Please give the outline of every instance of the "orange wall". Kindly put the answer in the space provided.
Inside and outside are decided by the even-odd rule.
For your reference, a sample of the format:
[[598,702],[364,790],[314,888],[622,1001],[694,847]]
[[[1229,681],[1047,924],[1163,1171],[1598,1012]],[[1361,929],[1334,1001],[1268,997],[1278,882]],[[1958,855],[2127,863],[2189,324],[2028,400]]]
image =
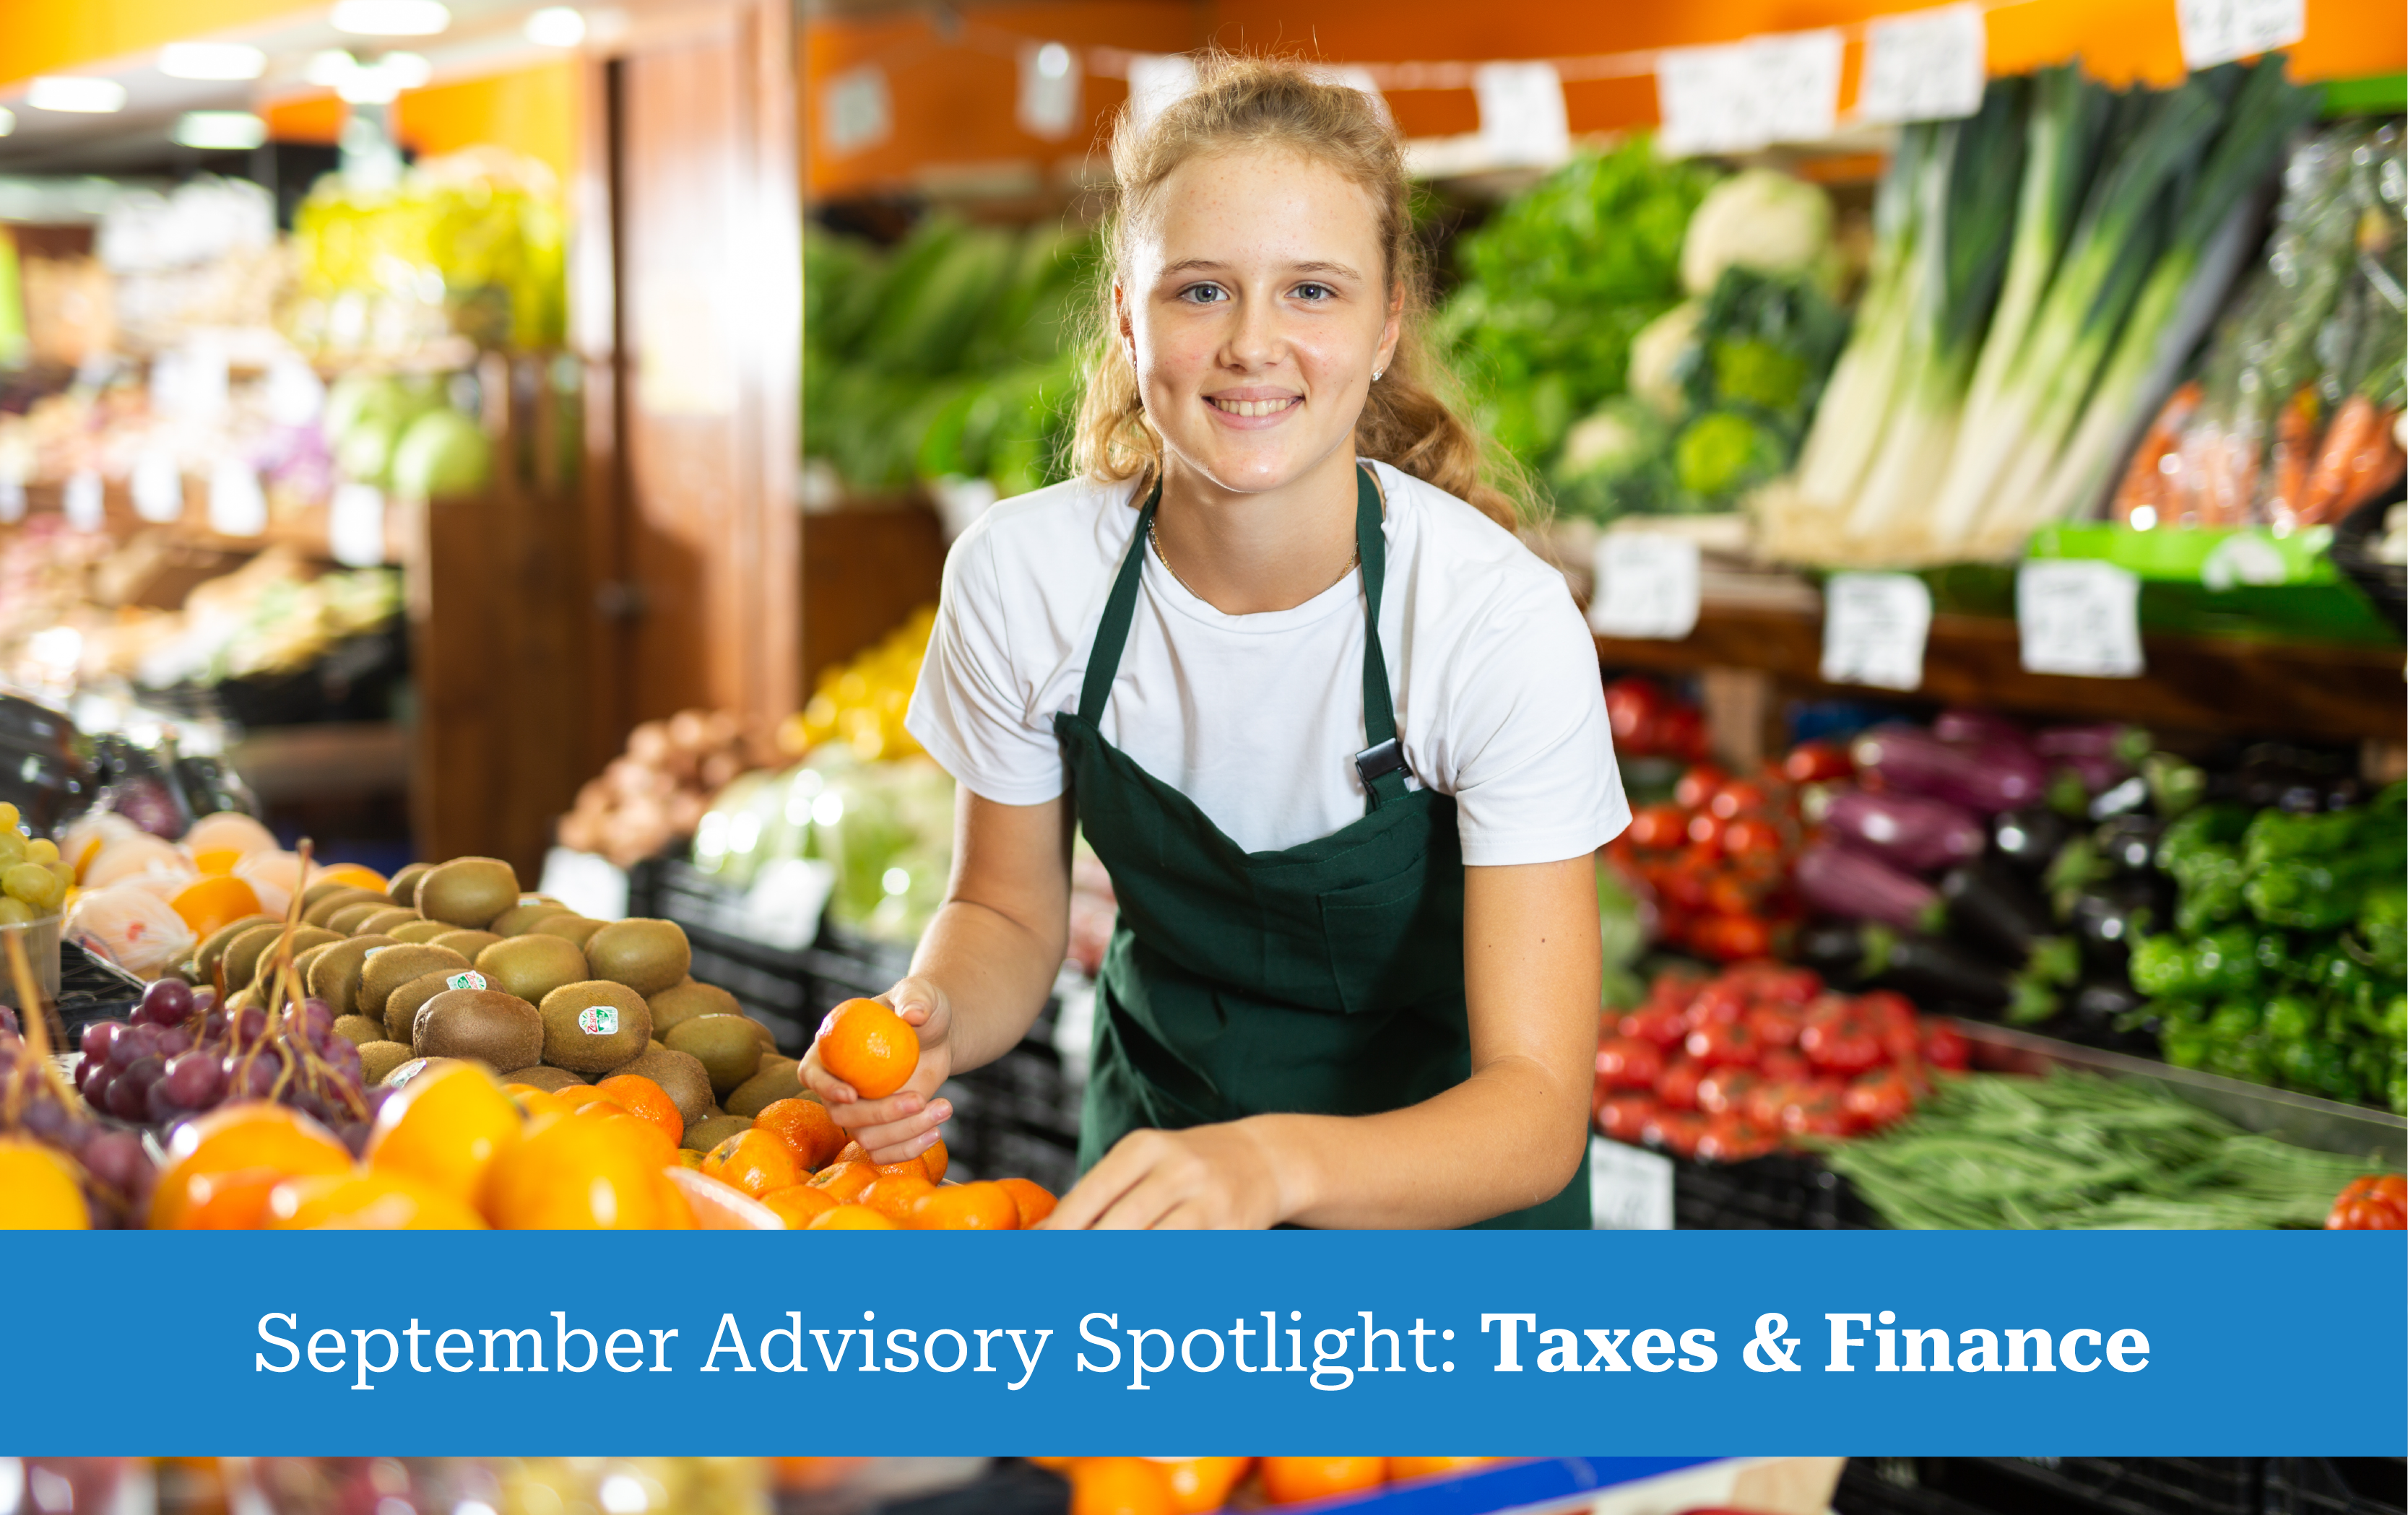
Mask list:
[[119,58],[202,34],[274,20],[312,7],[286,0],[208,0],[198,7],[190,0],[0,0],[0,83]]
[[578,130],[578,64],[566,58],[528,69],[405,93],[394,105],[395,131],[401,142],[423,155],[437,155],[477,145],[496,145],[547,163],[565,185],[572,171]]

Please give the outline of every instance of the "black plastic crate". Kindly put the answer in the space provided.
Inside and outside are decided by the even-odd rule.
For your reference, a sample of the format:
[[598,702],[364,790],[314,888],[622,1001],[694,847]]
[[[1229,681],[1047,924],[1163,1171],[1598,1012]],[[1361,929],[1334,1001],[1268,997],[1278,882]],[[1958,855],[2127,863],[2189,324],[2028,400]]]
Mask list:
[[2267,1460],[2264,1508],[2267,1515],[2401,1515],[2408,1505],[2408,1460],[2398,1458],[2344,1458],[2281,1457]]
[[1876,1229],[1879,1223],[1844,1179],[1810,1154],[1777,1153],[1738,1164],[1717,1164],[1674,1159],[1673,1205],[1675,1229]]
[[1836,1515],[2000,1515],[2005,1508],[2014,1508],[2017,1515],[2050,1515],[2028,1506],[2004,1507],[1964,1497],[1952,1488],[1926,1481],[1938,1460],[1851,1457],[1846,1463],[1830,1506]]
[[[126,1019],[139,1003],[146,985],[140,979],[89,952],[78,942],[64,943],[61,950],[60,990],[56,1005],[58,1019],[53,1029],[63,1026],[69,1042],[61,1051],[72,1050],[83,1028],[99,1021]],[[14,1001],[13,987],[0,1000]]]
[[2082,1501],[2075,1508],[2109,1515],[2149,1515],[2165,1510],[2199,1511],[2203,1515],[2263,1515],[2265,1505],[2265,1460],[2258,1458],[2157,1458],[2037,1457],[1979,1460],[1992,1469],[2068,1501]]

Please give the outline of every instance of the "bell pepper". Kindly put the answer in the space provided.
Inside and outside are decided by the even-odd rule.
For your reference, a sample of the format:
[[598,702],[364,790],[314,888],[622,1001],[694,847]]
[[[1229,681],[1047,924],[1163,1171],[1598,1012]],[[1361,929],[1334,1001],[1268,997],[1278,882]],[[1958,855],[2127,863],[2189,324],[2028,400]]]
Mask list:
[[2185,934],[2195,934],[2240,916],[2243,908],[2243,890],[2248,875],[2237,847],[2202,842],[2181,850],[2173,865],[2163,869],[2177,881],[2178,896],[2173,922]]
[[2192,987],[2190,956],[2186,945],[2178,936],[2169,933],[2145,936],[2133,948],[2128,973],[2135,988],[2151,998],[2190,1000],[2200,997]]
[[2357,942],[2370,963],[2395,977],[2408,976],[2408,889],[2395,884],[2372,890],[2366,895],[2354,926]]
[[2244,861],[2253,873],[2279,861],[2307,858],[2337,859],[2355,849],[2369,817],[2364,807],[2321,813],[2295,814],[2272,808],[2259,811],[2252,818],[2242,839]]
[[2244,924],[2234,923],[2186,943],[2168,934],[2144,938],[2133,955],[2130,971],[2134,986],[2151,996],[2204,1000],[2245,993],[2258,985],[2260,976],[2256,933]]
[[2350,1050],[2322,1038],[2277,1044],[2273,1063],[2284,1085],[2340,1101],[2354,1101],[2359,1096],[2359,1081],[2354,1070]]
[[2303,996],[2292,993],[2275,995],[2266,1003],[2262,1022],[2266,1035],[2279,1042],[2299,1042],[2318,1039],[2322,1019],[2315,1005]]
[[2246,832],[2252,812],[2239,804],[2224,802],[2201,806],[2170,822],[2158,835],[2154,863],[2162,871],[2178,875],[2188,854],[2201,847],[2229,847],[2238,844]]

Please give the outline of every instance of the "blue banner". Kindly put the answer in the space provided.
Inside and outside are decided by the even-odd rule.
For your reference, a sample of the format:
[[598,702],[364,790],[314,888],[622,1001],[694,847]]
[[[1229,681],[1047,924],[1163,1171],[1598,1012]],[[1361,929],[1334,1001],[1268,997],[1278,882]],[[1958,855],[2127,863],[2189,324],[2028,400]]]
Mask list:
[[0,1450],[33,1454],[1145,1453],[1165,1455],[1455,1451],[1544,1456],[1576,1448],[1613,1454],[2401,1454],[2408,1447],[2408,1241],[2401,1233],[1527,1233],[1272,1234],[569,1233],[14,1234],[6,1248],[20,1307],[0,1343],[0,1379],[15,1387]]

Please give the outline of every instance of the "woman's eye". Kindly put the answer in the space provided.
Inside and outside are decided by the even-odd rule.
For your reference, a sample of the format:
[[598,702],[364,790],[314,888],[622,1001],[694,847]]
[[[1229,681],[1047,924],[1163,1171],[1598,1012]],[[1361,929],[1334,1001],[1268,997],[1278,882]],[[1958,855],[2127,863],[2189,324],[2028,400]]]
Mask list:
[[1322,302],[1335,297],[1335,292],[1326,286],[1316,283],[1306,283],[1298,286],[1293,292],[1296,297],[1311,302]]
[[1214,285],[1201,284],[1186,288],[1180,293],[1179,298],[1197,304],[1219,303],[1226,298],[1226,292]]

